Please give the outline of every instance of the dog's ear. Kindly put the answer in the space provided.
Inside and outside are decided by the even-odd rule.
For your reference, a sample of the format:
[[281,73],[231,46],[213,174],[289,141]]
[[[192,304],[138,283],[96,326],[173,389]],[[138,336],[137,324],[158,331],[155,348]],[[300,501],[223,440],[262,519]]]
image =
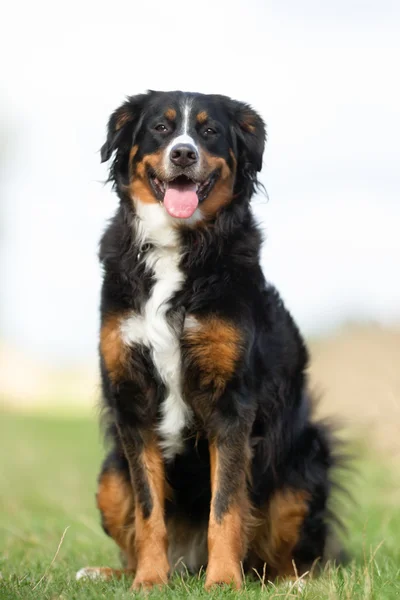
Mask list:
[[115,110],[109,118],[107,132],[107,139],[101,149],[101,162],[108,161],[115,150],[119,150],[125,147],[129,150],[133,142],[134,133],[137,129],[140,122],[145,103],[148,98],[148,94],[141,94],[134,96],[128,97],[125,103]]
[[231,109],[233,114],[233,127],[237,145],[238,165],[243,174],[252,180],[256,180],[256,174],[262,169],[262,160],[266,137],[266,130],[264,122],[258,113],[247,104],[236,101],[232,101]]

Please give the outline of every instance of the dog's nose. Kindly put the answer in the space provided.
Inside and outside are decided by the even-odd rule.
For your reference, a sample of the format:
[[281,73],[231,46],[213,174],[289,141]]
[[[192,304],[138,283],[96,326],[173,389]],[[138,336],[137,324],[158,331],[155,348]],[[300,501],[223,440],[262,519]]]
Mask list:
[[187,167],[192,165],[198,161],[198,153],[195,147],[189,144],[177,144],[171,149],[170,156],[170,160],[177,166],[183,167]]

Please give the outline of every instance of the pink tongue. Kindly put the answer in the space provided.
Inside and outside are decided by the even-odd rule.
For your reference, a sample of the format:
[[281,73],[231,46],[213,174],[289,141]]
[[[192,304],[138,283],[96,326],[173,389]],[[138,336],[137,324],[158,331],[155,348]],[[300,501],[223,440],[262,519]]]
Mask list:
[[164,198],[164,205],[167,211],[171,216],[181,218],[189,218],[196,210],[198,203],[198,197],[196,191],[196,185],[193,183],[181,184],[170,182],[167,186]]

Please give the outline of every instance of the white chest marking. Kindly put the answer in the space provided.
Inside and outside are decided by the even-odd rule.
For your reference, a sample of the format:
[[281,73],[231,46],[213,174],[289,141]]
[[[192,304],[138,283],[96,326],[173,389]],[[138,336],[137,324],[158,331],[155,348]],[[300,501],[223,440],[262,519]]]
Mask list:
[[161,408],[162,418],[158,428],[165,458],[171,459],[183,449],[182,431],[191,420],[191,410],[182,398],[181,389],[181,361],[179,337],[180,332],[175,331],[166,318],[166,314],[170,306],[170,299],[181,287],[183,280],[183,275],[179,268],[180,255],[177,247],[168,246],[155,248],[147,253],[145,261],[147,266],[153,270],[155,282],[148,300],[141,315],[134,314],[121,323],[121,332],[123,341],[128,345],[138,343],[146,345],[151,351],[152,359],[157,370],[166,387],[166,395]]

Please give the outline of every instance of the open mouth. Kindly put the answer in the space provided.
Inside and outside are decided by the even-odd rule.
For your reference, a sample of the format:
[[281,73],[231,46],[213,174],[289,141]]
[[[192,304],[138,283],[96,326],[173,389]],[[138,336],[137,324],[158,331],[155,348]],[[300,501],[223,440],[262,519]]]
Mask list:
[[204,182],[197,182],[184,175],[181,175],[169,181],[163,181],[157,177],[154,171],[149,170],[148,174],[150,183],[157,199],[162,203],[169,214],[174,217],[181,218],[188,218],[193,215],[199,203],[204,201],[208,196],[216,181],[217,177],[217,171],[213,172]]

